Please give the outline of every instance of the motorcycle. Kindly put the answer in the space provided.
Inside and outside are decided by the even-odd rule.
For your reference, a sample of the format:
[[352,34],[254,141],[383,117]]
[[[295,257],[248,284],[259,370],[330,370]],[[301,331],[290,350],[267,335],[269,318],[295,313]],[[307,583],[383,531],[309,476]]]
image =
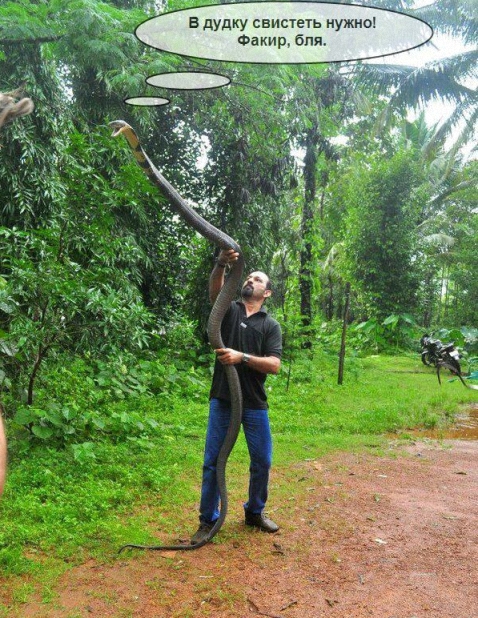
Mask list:
[[464,381],[461,375],[460,355],[453,343],[444,344],[438,339],[434,339],[428,334],[424,334],[420,340],[421,348],[421,359],[423,364],[427,366],[434,366],[437,370],[437,379],[441,385],[440,370],[443,368],[447,369],[457,376],[466,387],[470,387]]

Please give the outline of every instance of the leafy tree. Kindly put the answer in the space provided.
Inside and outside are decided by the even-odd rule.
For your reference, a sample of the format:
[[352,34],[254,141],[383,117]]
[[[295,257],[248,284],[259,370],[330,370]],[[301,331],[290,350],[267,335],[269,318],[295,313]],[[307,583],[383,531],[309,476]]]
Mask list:
[[476,279],[475,272],[477,260],[476,244],[477,218],[476,208],[477,198],[477,165],[475,160],[455,171],[448,190],[443,193],[434,217],[427,221],[428,236],[423,240],[429,239],[428,250],[424,260],[424,267],[428,269],[432,292],[435,288],[434,303],[434,312],[430,317],[434,323],[473,325],[477,320],[476,287]]
[[[423,323],[428,329],[433,321],[438,322],[450,319],[453,306],[456,311],[460,304],[454,293],[455,286],[453,279],[462,240],[466,239],[468,226],[473,224],[473,209],[476,202],[476,165],[463,163],[458,147],[447,148],[445,136],[437,137],[436,127],[427,127],[423,113],[416,121],[403,123],[400,143],[403,147],[419,154],[424,173],[419,221],[417,228],[418,246],[416,263],[421,270],[422,281],[419,293],[420,304],[422,308]],[[472,283],[472,276],[466,286],[460,281],[460,288],[465,295]]]
[[[241,67],[231,72],[232,84],[226,89],[201,96],[206,112],[197,103],[192,119],[196,133],[202,136],[206,144],[207,162],[201,175],[203,202],[198,206],[211,222],[235,238],[243,249],[248,267],[269,271],[272,258],[280,241],[280,230],[283,225],[287,199],[286,194],[295,170],[290,152],[288,117],[284,110],[284,83],[275,70]],[[203,325],[207,306],[207,280],[211,267],[214,248],[205,245],[197,254],[200,259],[195,269],[199,276],[191,278],[192,284],[188,296],[196,318],[200,316]]]
[[478,317],[478,287],[476,274],[478,267],[478,250],[476,240],[478,233],[478,216],[475,211],[467,220],[466,224],[460,225],[458,244],[455,260],[451,274],[451,278],[453,285],[453,298],[448,322],[454,324],[473,325],[477,323]]
[[[293,143],[304,152],[303,163],[303,189],[304,193],[301,222],[301,238],[299,279],[300,301],[300,312],[305,330],[310,330],[314,314],[314,284],[318,279],[319,274],[316,266],[320,255],[325,256],[330,249],[325,234],[324,224],[325,214],[324,209],[325,193],[329,180],[330,171],[338,157],[337,150],[330,139],[337,135],[344,118],[352,109],[346,94],[350,95],[349,84],[335,67],[321,67],[305,70],[298,70],[293,88],[294,96],[291,103],[293,123],[292,136]],[[311,344],[310,339],[303,344],[309,348]]]
[[359,291],[366,312],[372,317],[383,318],[392,314],[408,313],[416,304],[417,278],[413,268],[413,261],[415,249],[415,232],[419,208],[414,199],[414,190],[419,180],[418,167],[407,152],[400,151],[389,159],[368,161],[366,166],[354,167],[348,176],[348,187],[345,198],[349,205],[346,242],[348,269],[354,283],[354,289]]
[[[1,349],[5,376],[9,377],[11,385],[23,386],[27,405],[33,403],[34,387],[42,364],[49,355],[68,350],[73,353],[91,352],[99,356],[110,355],[120,349],[142,349],[148,344],[146,328],[151,326],[151,315],[145,310],[137,290],[128,280],[127,275],[100,258],[88,268],[84,268],[68,254],[68,232],[56,230],[54,224],[50,230],[28,231],[0,229],[0,244],[3,257],[2,264],[0,297]],[[122,243],[112,239],[118,251]]]

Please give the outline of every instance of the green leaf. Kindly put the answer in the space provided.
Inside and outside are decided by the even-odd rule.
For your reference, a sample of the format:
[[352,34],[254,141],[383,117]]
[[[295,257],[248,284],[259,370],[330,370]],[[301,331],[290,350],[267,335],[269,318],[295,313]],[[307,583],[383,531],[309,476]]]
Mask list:
[[36,421],[39,415],[37,411],[33,408],[20,408],[16,413],[13,419],[15,423],[20,424],[18,425],[26,426]]
[[384,325],[392,325],[392,330],[396,327],[400,320],[400,316],[398,315],[390,315],[381,323]]
[[34,425],[32,428],[32,431],[35,436],[43,440],[47,440],[52,437],[54,433],[53,429],[46,427],[38,425]]

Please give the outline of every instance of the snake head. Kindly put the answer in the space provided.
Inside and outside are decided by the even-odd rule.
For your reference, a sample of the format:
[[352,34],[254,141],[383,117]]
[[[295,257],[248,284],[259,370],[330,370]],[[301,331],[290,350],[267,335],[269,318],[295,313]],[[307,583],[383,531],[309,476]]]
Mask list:
[[132,129],[131,128],[129,124],[122,120],[116,120],[109,123],[109,126],[113,128],[113,131],[112,136],[115,137],[119,136],[122,132],[128,129]]

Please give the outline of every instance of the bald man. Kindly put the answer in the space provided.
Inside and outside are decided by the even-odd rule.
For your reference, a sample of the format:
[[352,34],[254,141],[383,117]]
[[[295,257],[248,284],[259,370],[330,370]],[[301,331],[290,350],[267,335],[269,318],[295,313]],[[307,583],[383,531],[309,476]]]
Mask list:
[[[248,501],[244,504],[245,514],[245,524],[272,534],[279,529],[278,525],[264,515],[264,510],[268,496],[269,473],[272,460],[272,440],[268,415],[267,397],[264,385],[268,374],[276,374],[280,368],[282,349],[282,335],[278,322],[268,315],[263,303],[272,293],[272,286],[268,275],[260,271],[253,271],[247,275],[241,290],[241,300],[233,301],[223,321],[221,331],[225,347],[214,351],[217,355],[210,395],[210,406],[204,458],[199,521],[199,528],[191,540],[192,545],[198,543],[207,537],[219,515],[219,493],[216,476],[217,458],[228,428],[231,411],[230,393],[224,366],[234,364],[238,372],[243,396],[243,414],[242,423],[250,457],[250,477]],[[210,277],[209,288],[210,302],[214,303],[224,283],[226,266],[238,259],[238,254],[231,250],[221,250]]]

